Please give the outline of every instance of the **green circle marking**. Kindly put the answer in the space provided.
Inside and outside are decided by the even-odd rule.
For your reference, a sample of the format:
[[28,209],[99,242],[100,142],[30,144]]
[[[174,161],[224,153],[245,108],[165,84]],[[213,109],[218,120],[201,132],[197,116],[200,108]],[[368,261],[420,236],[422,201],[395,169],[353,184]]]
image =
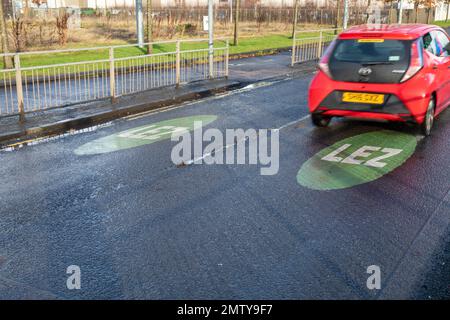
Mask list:
[[298,172],[297,177],[297,182],[301,185],[308,188],[316,190],[333,190],[347,188],[376,180],[403,164],[414,152],[417,145],[417,141],[415,137],[411,135],[388,130],[382,130],[362,134],[345,139],[338,142],[329,147],[322,150],[304,163]]
[[89,155],[107,153],[136,147],[153,143],[159,141],[169,139],[174,132],[185,130],[192,131],[194,128],[194,122],[202,121],[202,126],[206,125],[216,120],[218,116],[212,115],[197,115],[199,116],[182,117],[163,121],[147,125],[134,128],[94,140],[83,145],[75,150],[75,154],[80,155]]

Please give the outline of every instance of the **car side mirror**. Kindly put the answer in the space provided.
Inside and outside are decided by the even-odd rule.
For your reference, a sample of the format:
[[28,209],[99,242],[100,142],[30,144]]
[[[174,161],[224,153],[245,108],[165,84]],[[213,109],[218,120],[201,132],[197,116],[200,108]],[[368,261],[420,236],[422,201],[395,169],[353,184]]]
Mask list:
[[450,55],[450,42],[445,46],[444,50],[446,50]]

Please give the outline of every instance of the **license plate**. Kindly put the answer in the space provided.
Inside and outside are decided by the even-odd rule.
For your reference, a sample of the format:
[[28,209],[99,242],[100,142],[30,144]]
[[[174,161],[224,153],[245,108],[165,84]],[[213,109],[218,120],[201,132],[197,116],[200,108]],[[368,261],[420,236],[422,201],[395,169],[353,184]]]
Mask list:
[[344,92],[342,97],[342,101],[345,102],[361,103],[372,104],[383,104],[384,102],[384,95],[382,94],[361,93],[351,92]]

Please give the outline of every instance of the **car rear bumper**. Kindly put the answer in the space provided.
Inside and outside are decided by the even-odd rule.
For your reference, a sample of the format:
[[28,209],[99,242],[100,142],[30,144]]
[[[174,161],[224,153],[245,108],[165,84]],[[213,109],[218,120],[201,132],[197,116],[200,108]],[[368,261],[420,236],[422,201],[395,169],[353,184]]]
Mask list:
[[[425,80],[420,77],[416,77],[404,83],[391,84],[356,83],[333,81],[320,71],[311,83],[309,93],[309,107],[311,113],[342,117],[351,117],[408,122],[422,123],[428,104],[429,95],[427,91],[428,87]],[[356,92],[385,94],[384,103],[379,105],[362,103],[342,102],[342,96],[343,92]]]
[[360,103],[342,102],[342,95],[344,91],[334,90],[320,103],[320,106],[313,112],[329,116],[367,118],[393,121],[416,122],[411,113],[399,98],[393,94],[384,94],[384,100],[385,100],[383,104],[372,104]]
[[313,113],[316,114],[321,114],[325,116],[338,117],[349,117],[361,119],[371,119],[391,121],[406,122],[413,123],[417,123],[416,119],[410,114],[393,114],[377,112],[371,112],[343,110],[327,110],[320,108]]

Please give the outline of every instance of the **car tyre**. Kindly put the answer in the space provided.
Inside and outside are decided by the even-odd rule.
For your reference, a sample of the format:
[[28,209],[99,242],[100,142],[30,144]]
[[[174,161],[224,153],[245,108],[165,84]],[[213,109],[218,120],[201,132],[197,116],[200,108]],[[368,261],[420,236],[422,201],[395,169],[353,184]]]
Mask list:
[[311,116],[312,122],[315,126],[320,127],[327,127],[329,124],[331,120],[331,117],[324,116],[317,114],[312,114]]
[[425,136],[429,136],[431,133],[432,128],[434,123],[435,109],[435,98],[431,97],[426,113],[425,118],[422,124],[421,125],[421,133]]

